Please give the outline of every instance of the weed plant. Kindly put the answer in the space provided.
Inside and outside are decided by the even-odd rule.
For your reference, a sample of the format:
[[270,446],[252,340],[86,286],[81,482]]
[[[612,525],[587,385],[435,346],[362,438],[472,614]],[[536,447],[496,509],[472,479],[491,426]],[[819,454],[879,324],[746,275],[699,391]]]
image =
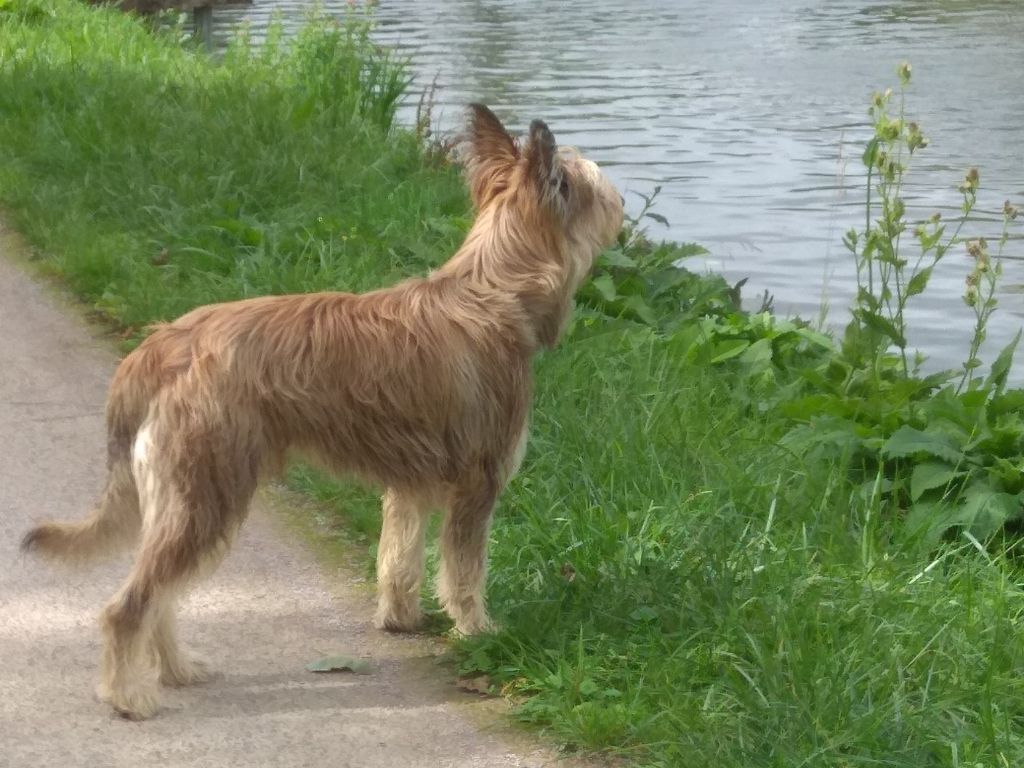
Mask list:
[[[876,112],[878,140],[867,156],[875,181],[864,232],[849,237],[867,287],[841,345],[799,321],[738,310],[738,287],[687,273],[676,262],[696,247],[650,243],[636,225],[602,258],[564,345],[539,360],[531,446],[525,465],[503,499],[493,531],[490,597],[502,631],[456,644],[463,672],[485,672],[496,687],[521,702],[517,712],[567,745],[612,750],[634,766],[1012,766],[1024,764],[1024,650],[1019,629],[1024,611],[1021,572],[998,525],[1019,512],[1006,498],[980,506],[974,489],[1020,499],[1020,394],[1004,389],[1009,350],[981,377],[975,347],[961,372],[943,377],[920,377],[905,341],[905,309],[939,255],[939,222],[922,223],[923,261],[905,266],[898,166],[877,165],[920,135],[885,103]],[[135,340],[141,327],[207,302],[285,291],[369,288],[424,271],[450,254],[467,228],[470,209],[457,173],[394,122],[394,107],[409,82],[401,63],[373,45],[362,23],[314,25],[291,43],[275,35],[260,49],[239,41],[219,64],[183,46],[174,27],[155,34],[129,16],[64,0],[0,0],[0,200],[38,249],[40,263]],[[291,480],[315,494],[337,527],[371,543],[379,526],[374,495],[295,468]],[[996,269],[979,241],[971,275],[980,331],[994,306]]]

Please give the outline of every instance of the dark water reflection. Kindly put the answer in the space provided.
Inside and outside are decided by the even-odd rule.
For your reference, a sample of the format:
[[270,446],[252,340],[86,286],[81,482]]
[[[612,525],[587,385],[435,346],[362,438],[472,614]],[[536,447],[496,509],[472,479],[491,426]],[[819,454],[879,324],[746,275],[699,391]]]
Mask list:
[[[657,185],[663,187],[656,210],[671,221],[667,229],[651,222],[654,235],[703,243],[712,252],[704,265],[735,279],[749,277],[748,295],[768,289],[780,311],[816,318],[823,301],[831,306],[830,321],[843,324],[854,285],[853,266],[840,241],[843,230],[863,222],[861,152],[868,135],[866,108],[871,92],[895,83],[897,62],[908,59],[915,67],[907,113],[920,122],[933,144],[919,158],[906,193],[912,213],[955,215],[960,199],[955,187],[970,164],[979,167],[983,186],[975,232],[997,238],[1003,199],[1024,202],[1024,3],[1016,0],[932,0],[917,2],[758,0],[636,0],[626,3],[607,0],[447,0],[380,0],[377,37],[409,55],[419,89],[438,78],[438,117],[443,128],[452,128],[462,102],[483,99],[517,127],[538,116],[547,120],[562,143],[575,143],[604,165],[622,189],[648,193]],[[955,366],[965,354],[972,316],[961,300],[968,261],[958,253],[949,255],[913,314],[912,342],[931,355],[933,366]],[[1011,286],[1024,284],[1024,263],[1011,262],[988,346],[1004,344],[1021,326],[1024,300]],[[309,7],[306,2],[257,2],[245,12],[218,12],[219,33],[248,18],[257,32],[278,8],[288,23],[299,23]],[[348,3],[336,2],[327,9],[342,15]],[[1009,251],[1024,258],[1024,241]],[[410,121],[414,104],[403,115]]]

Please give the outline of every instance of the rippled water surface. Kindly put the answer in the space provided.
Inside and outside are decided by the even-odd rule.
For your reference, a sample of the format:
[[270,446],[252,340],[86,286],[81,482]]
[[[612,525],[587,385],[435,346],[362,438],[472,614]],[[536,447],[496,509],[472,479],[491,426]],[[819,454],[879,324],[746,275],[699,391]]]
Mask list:
[[[732,280],[748,277],[748,299],[767,289],[780,311],[816,318],[824,301],[831,306],[830,322],[840,324],[855,286],[852,263],[839,238],[848,227],[864,223],[861,152],[868,135],[866,108],[871,92],[896,83],[895,67],[905,58],[914,70],[907,108],[933,142],[917,159],[906,194],[913,213],[925,215],[936,209],[954,217],[960,199],[955,187],[970,164],[980,168],[982,183],[976,232],[998,238],[1004,198],[1024,203],[1024,3],[1013,0],[907,0],[813,3],[790,0],[631,0],[504,0],[379,0],[376,37],[408,55],[419,90],[438,78],[436,118],[442,129],[454,128],[461,104],[482,99],[518,129],[537,116],[546,120],[562,143],[575,144],[605,167],[637,210],[640,194],[662,187],[655,210],[670,221],[668,229],[650,221],[655,236],[700,242],[711,251],[703,266],[722,271]],[[963,358],[973,317],[961,299],[968,262],[959,252],[949,255],[913,314],[912,342],[931,355],[933,365],[954,366]],[[990,333],[990,346],[1002,345],[1022,326],[1024,262],[1008,262],[1001,307]],[[277,9],[288,25],[300,22],[310,4],[258,0],[246,11],[217,11],[216,28],[221,37],[246,18],[258,34]],[[347,2],[327,3],[327,11],[343,15]],[[1016,242],[1007,252],[1024,258],[1024,242]],[[403,114],[411,123],[414,103]]]

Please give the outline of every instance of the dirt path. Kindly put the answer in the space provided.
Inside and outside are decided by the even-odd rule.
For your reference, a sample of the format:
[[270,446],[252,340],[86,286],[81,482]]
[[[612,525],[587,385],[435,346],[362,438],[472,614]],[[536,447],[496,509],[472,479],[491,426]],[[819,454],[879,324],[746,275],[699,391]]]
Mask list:
[[[387,637],[370,627],[371,597],[341,579],[327,578],[312,557],[265,509],[256,509],[232,553],[213,579],[201,585],[182,610],[183,640],[212,662],[221,676],[204,686],[165,693],[163,710],[151,722],[131,723],[117,718],[94,698],[99,649],[96,615],[127,570],[127,558],[79,572],[59,570],[17,552],[18,537],[37,519],[82,517],[101,484],[103,465],[103,401],[116,358],[109,343],[97,339],[62,303],[2,255],[12,241],[0,231],[0,768],[281,767],[548,766],[555,762],[549,753],[516,745],[485,703],[456,689],[433,662],[428,640]],[[316,675],[303,670],[306,663],[336,652],[373,659],[373,675]]]

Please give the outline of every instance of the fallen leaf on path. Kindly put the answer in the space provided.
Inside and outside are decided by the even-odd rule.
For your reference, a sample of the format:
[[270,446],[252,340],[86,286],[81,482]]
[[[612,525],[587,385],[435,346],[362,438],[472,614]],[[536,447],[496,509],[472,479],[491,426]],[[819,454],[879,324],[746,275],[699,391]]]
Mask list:
[[351,672],[357,674],[371,674],[373,670],[372,664],[367,661],[346,656],[329,656],[306,665],[306,671],[322,673],[333,672]]

